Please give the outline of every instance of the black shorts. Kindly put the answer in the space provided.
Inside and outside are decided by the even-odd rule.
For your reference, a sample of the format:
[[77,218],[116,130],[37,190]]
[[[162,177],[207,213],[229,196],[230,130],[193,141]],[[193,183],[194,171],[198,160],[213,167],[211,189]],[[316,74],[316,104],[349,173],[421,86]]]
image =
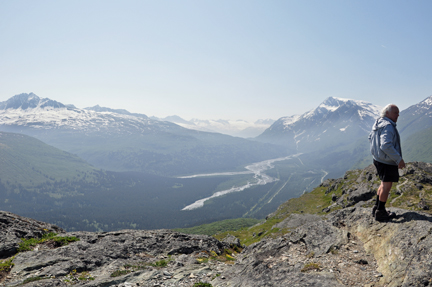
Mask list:
[[398,182],[399,180],[399,175],[398,166],[385,164],[375,160],[373,161],[380,179],[383,182]]

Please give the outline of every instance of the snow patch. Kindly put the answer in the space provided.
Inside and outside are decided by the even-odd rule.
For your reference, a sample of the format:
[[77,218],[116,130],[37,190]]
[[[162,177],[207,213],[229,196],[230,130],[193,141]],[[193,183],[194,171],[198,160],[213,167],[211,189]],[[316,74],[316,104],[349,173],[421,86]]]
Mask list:
[[343,128],[340,128],[340,132],[341,130],[342,132],[346,130],[349,126],[349,125]]

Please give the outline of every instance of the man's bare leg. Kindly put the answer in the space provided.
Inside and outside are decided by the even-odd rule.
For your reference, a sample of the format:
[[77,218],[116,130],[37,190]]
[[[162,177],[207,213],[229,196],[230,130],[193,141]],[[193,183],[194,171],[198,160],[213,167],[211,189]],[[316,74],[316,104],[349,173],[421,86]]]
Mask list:
[[379,196],[379,201],[384,202],[386,202],[388,198],[392,186],[392,182],[381,182],[381,184],[379,188],[378,189],[377,195]]

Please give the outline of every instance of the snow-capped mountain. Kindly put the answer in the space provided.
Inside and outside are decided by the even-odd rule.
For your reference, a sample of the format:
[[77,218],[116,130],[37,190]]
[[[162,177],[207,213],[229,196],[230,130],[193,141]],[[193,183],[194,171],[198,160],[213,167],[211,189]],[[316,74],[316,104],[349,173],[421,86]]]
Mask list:
[[370,103],[356,100],[329,97],[316,108],[304,114],[281,118],[255,139],[260,141],[281,144],[298,151],[308,151],[337,146],[351,142],[357,138],[368,134],[375,119],[379,116],[380,108]]
[[105,107],[102,107],[98,105],[96,105],[96,106],[84,108],[84,110],[86,110],[98,112],[109,112],[119,114],[127,115],[148,119],[148,117],[144,114],[135,113],[131,113],[128,111],[124,109],[113,109]]
[[398,120],[398,128],[402,138],[406,138],[411,135],[424,129],[432,126],[432,96],[430,96],[417,104],[411,106],[404,110],[400,112],[400,116]]
[[47,98],[42,99],[32,93],[28,94],[20,94],[13,97],[4,102],[0,102],[0,110],[29,110],[37,108],[41,109],[60,108],[65,108],[65,105],[56,101],[51,100]]
[[141,114],[133,114],[123,110],[118,110],[97,106],[85,109],[80,109],[70,105],[66,105],[47,98],[39,98],[35,93],[17,95],[4,102],[0,102],[0,131],[26,134],[34,137],[50,145],[79,156],[94,166],[115,171],[143,171],[169,175],[173,175],[234,169],[240,165],[286,155],[285,151],[278,147],[216,133],[208,133],[184,128],[171,122],[155,120]]
[[56,101],[46,98],[40,98],[36,95],[32,93],[28,94],[23,93],[15,96],[4,102],[0,102],[0,126],[30,127],[40,129],[68,129],[86,131],[99,131],[103,130],[111,132],[126,133],[141,131],[156,130],[179,129],[181,128],[170,123],[156,121],[148,119],[147,116],[139,114],[138,116],[130,113],[124,110],[114,110],[97,106],[92,108],[80,109],[70,105],[67,106]]
[[154,119],[171,122],[181,126],[185,128],[190,129],[208,132],[213,132],[225,134],[238,137],[249,138],[255,137],[260,134],[272,124],[276,121],[270,119],[258,120],[254,122],[247,121],[243,120],[210,120],[192,119],[188,121],[178,116],[175,115],[162,118],[151,117]]

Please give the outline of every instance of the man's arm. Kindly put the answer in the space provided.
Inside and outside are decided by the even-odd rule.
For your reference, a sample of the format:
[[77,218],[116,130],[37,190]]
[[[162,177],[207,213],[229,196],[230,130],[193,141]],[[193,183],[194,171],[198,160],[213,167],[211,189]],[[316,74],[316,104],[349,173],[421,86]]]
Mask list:
[[[395,136],[395,131],[393,126],[391,125],[386,125],[388,126],[384,127],[381,133],[380,138],[380,149],[391,159],[399,166],[399,165],[403,160],[401,156],[394,146],[393,139]],[[405,166],[405,162],[401,165]]]

